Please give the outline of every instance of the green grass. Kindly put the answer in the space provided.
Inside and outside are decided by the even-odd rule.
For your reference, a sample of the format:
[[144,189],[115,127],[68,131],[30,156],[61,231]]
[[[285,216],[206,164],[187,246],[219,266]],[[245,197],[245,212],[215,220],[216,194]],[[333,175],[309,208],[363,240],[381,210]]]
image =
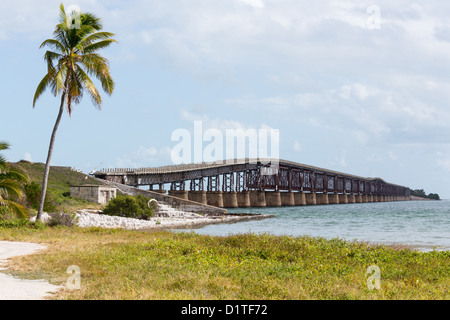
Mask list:
[[[185,233],[155,232],[150,233],[120,230],[35,227],[29,225],[0,229],[0,239],[44,243],[50,248],[39,254],[14,259],[10,267],[17,276],[37,278],[43,277],[57,284],[64,284],[68,276],[65,272],[70,265],[78,265],[81,270],[81,290],[63,290],[54,299],[229,299],[234,300],[251,299],[295,300],[310,299],[450,299],[450,252],[432,252],[422,253],[409,250],[344,241],[339,239],[328,240],[317,238],[246,234],[224,237],[216,237]],[[372,265],[378,266],[381,271],[381,290],[368,290],[366,269]]]
[[[90,207],[95,208],[99,207],[99,206],[84,200],[74,198],[67,196],[70,191],[70,186],[90,184],[93,185],[100,185],[100,182],[82,173],[74,171],[67,167],[53,166],[50,169],[47,191],[57,206],[63,206],[69,210],[76,210]],[[24,171],[31,181],[36,182],[39,186],[42,185],[42,181],[45,164],[41,163],[33,163],[26,161],[21,161],[16,163],[10,163],[11,167]]]

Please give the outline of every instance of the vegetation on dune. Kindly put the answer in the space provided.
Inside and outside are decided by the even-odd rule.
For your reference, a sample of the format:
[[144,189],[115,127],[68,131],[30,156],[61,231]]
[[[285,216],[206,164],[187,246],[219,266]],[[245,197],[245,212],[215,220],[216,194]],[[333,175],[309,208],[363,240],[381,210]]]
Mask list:
[[[44,211],[51,213],[59,213],[66,210],[71,211],[82,209],[102,209],[103,205],[92,203],[85,200],[74,198],[70,196],[70,186],[87,184],[94,185],[100,185],[100,182],[82,173],[75,171],[68,167],[63,167],[53,166],[49,175],[48,184],[48,191],[46,195],[44,206]],[[22,206],[26,208],[29,216],[36,214],[40,202],[41,188],[40,184],[45,168],[45,164],[41,163],[33,163],[26,161],[22,161],[15,163],[9,163],[10,168],[24,173],[28,177],[28,182],[24,184],[23,192],[24,196],[20,202]]]

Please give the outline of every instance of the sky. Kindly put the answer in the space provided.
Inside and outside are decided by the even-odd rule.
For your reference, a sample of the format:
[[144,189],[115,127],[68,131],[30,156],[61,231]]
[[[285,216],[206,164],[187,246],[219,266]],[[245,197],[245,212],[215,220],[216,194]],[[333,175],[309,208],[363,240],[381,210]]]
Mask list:
[[[57,134],[52,165],[68,166],[88,172],[113,167],[150,167],[174,164],[173,150],[181,142],[173,139],[173,133],[180,129],[195,134],[195,123],[201,123],[203,129],[225,134],[226,130],[275,130],[279,132],[278,154],[280,158],[366,177],[380,177],[386,181],[439,194],[443,198],[450,198],[450,23],[450,3],[445,1],[397,1],[209,0],[142,0],[126,1],[64,0],[65,8],[75,5],[85,12],[91,12],[102,18],[105,31],[113,32],[118,43],[101,52],[109,59],[116,88],[111,98],[104,94],[102,110],[97,110],[86,96],[70,117],[65,113]],[[32,109],[32,101],[37,85],[45,74],[44,49],[39,49],[41,42],[51,37],[58,20],[60,0],[0,0],[0,140],[8,141],[12,147],[3,154],[11,161],[45,162],[51,133],[58,112],[59,100],[47,91]],[[211,142],[205,140],[202,151]]]

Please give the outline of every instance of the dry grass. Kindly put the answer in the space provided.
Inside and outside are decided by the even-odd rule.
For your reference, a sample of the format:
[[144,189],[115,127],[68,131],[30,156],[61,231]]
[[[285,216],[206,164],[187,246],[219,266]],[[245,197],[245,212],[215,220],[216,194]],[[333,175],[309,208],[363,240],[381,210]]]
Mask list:
[[[22,277],[33,278],[45,278],[58,285],[65,284],[69,275],[65,272],[70,265],[78,265],[81,270],[81,290],[62,290],[54,299],[125,299],[129,300],[146,299],[209,299],[253,300],[266,299],[280,300],[323,299],[449,299],[450,252],[417,253],[406,249],[399,250],[387,247],[345,242],[337,239],[331,240],[308,238],[277,237],[270,235],[253,235],[249,234],[226,237],[201,236],[189,233],[145,232],[114,230],[67,228],[47,228],[39,229],[23,227],[0,230],[0,240],[27,241],[46,244],[49,249],[38,254],[14,259],[10,265],[12,272]],[[368,290],[366,268],[374,263],[381,268],[381,290]]]

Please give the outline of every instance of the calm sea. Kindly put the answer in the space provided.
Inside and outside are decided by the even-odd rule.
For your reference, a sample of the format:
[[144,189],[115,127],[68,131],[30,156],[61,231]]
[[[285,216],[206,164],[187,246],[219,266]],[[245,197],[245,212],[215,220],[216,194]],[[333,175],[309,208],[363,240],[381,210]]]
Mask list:
[[268,233],[276,235],[307,236],[329,238],[337,238],[383,244],[406,244],[422,251],[437,250],[450,250],[450,200],[440,201],[416,201],[400,202],[366,203],[331,205],[295,207],[239,209],[229,209],[230,213],[237,212],[241,213],[246,212],[268,214],[275,214],[274,218],[257,221],[252,221],[228,224],[209,225],[193,231],[197,233],[212,235],[228,235],[242,233]]

